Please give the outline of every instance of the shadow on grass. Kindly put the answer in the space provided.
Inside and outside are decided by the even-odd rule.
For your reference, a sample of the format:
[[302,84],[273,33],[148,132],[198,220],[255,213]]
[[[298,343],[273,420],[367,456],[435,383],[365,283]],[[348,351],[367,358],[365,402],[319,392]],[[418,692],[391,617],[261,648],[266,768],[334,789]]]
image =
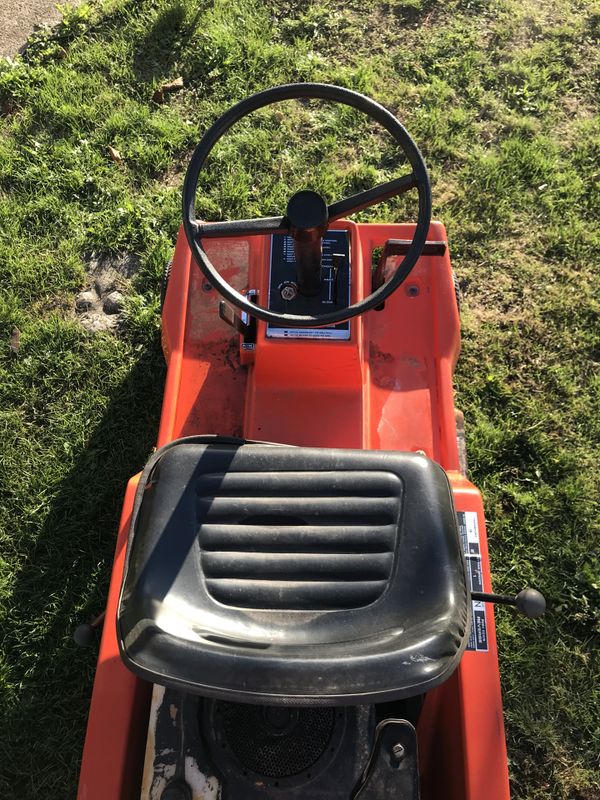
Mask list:
[[10,665],[12,678],[18,676],[18,687],[12,686],[10,702],[3,702],[0,743],[0,796],[20,798],[74,798],[98,647],[82,650],[75,645],[71,635],[77,623],[88,620],[104,609],[122,500],[128,477],[141,470],[156,441],[165,371],[158,338],[150,343],[125,380],[113,392],[107,410],[52,501],[49,514],[30,555],[16,578],[12,594],[13,615],[4,636],[3,657]]
[[182,53],[196,31],[201,16],[210,5],[206,2],[199,2],[193,17],[188,16],[188,6],[183,2],[177,2],[159,12],[153,24],[138,45],[133,66],[136,76],[141,82],[150,83],[169,77],[177,77],[171,73],[175,64],[181,60]]
[[388,2],[384,2],[382,6],[384,11],[389,14],[393,14],[400,24],[413,25],[427,21],[430,15],[440,7],[438,0],[388,0]]

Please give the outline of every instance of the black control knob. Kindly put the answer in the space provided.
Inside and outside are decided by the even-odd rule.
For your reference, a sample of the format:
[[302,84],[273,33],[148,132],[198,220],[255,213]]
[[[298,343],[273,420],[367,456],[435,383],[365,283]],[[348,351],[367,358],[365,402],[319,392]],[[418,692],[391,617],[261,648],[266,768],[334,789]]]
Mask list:
[[170,782],[164,789],[161,795],[161,800],[192,800],[192,792],[190,787],[184,780],[177,779]]
[[529,618],[537,618],[543,615],[546,610],[546,601],[543,595],[538,591],[532,588],[525,588],[516,595],[516,606],[519,611]]
[[521,613],[530,618],[537,618],[543,615],[546,610],[546,601],[543,595],[537,590],[530,588],[525,588],[519,592],[516,596],[472,591],[471,596],[473,600],[482,601],[487,603],[509,605],[513,606]]

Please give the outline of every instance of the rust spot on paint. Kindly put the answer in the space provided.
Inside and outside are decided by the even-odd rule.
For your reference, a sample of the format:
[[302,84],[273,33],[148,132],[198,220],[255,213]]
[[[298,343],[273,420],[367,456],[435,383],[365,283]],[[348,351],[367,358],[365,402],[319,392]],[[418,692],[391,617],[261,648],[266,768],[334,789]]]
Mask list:
[[412,371],[419,371],[422,367],[420,359],[411,355],[397,355],[382,351],[372,342],[370,344],[369,357],[372,383],[381,388],[398,391],[406,387],[407,381],[410,386],[413,382]]
[[379,387],[393,390],[396,386],[397,375],[396,360],[394,356],[390,353],[381,351],[374,343],[370,344],[369,356],[371,372],[371,380]]

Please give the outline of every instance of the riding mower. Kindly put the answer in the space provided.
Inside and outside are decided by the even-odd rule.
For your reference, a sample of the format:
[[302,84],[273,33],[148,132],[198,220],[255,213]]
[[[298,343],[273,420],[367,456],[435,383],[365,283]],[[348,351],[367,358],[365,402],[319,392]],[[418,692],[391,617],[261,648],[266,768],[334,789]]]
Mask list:
[[[431,219],[430,182],[423,158],[407,131],[391,113],[369,98],[335,85],[300,84],[274,87],[239,102],[212,125],[191,157],[183,188],[183,221],[164,288],[162,343],[168,367],[157,448],[143,470],[127,485],[112,574],[79,783],[79,800],[418,800],[508,800],[509,789],[494,619],[489,603],[510,603],[532,618],[544,612],[545,600],[528,588],[515,597],[492,594],[483,506],[479,491],[467,478],[451,381],[459,350],[459,311],[444,226]],[[410,173],[329,205],[316,191],[302,190],[292,196],[282,217],[202,223],[194,211],[200,172],[218,139],[243,117],[275,102],[316,98],[343,103],[368,115],[391,134],[409,161]],[[347,219],[354,213],[413,189],[419,194],[417,224],[362,224]]]

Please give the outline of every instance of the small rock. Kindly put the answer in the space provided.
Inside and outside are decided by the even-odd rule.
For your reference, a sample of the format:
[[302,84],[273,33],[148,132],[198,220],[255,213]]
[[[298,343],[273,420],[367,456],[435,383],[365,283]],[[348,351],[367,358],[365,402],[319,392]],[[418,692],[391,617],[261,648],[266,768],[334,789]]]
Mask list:
[[20,344],[20,337],[21,333],[19,329],[15,326],[12,331],[9,342],[9,348],[11,352],[14,356],[18,355]]
[[89,291],[83,291],[76,297],[75,304],[76,310],[80,312],[84,312],[89,310],[95,305],[96,298],[93,292]]
[[123,295],[117,291],[113,291],[104,298],[103,307],[104,312],[108,315],[113,315],[121,312],[123,308]]

